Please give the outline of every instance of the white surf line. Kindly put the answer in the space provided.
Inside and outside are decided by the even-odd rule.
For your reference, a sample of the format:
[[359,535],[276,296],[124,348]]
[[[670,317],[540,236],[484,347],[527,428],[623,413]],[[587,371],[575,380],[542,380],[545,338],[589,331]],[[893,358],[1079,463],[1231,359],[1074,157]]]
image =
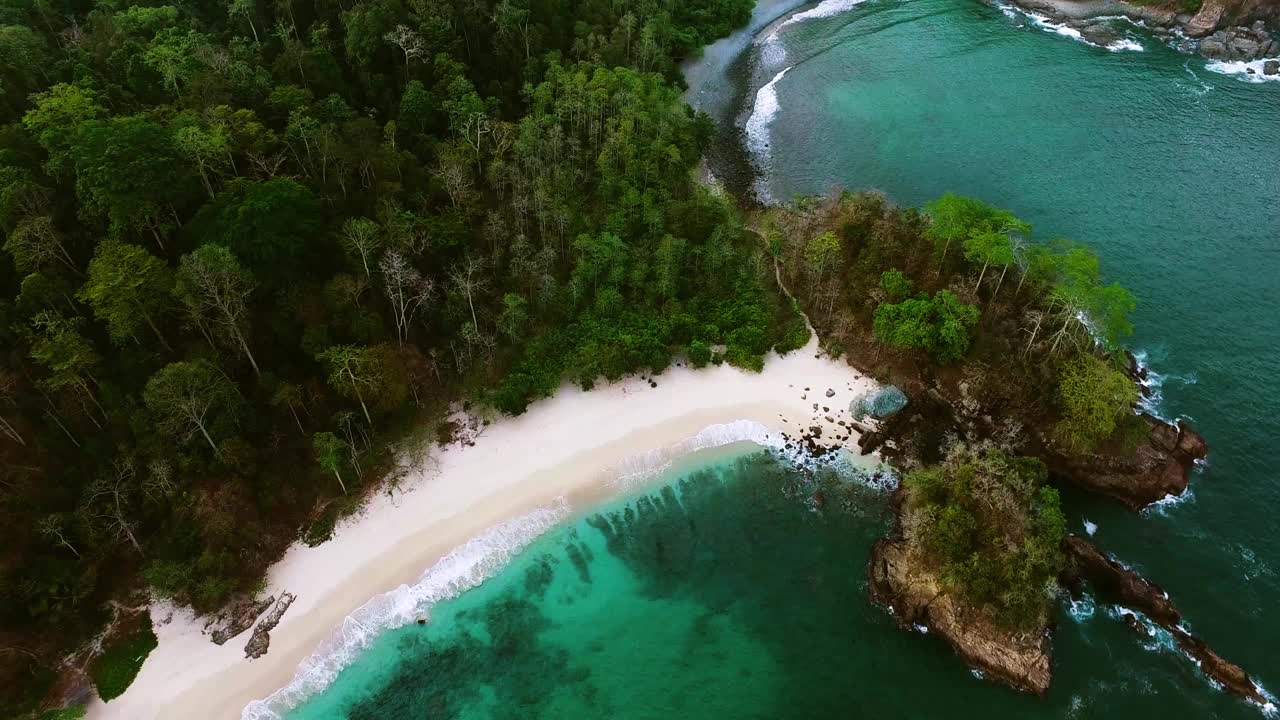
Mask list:
[[374,597],[349,615],[311,655],[301,662],[290,683],[264,699],[251,702],[241,713],[242,720],[280,720],[285,714],[324,689],[382,633],[427,617],[436,603],[453,598],[480,584],[503,568],[533,541],[565,520],[570,515],[568,503],[562,500],[551,507],[541,508],[494,527],[455,549],[422,574],[417,582]]
[[1256,84],[1280,81],[1280,74],[1266,75],[1264,65],[1268,62],[1280,62],[1280,57],[1274,58],[1263,58],[1249,62],[1241,61],[1212,61],[1206,64],[1205,69],[1223,75],[1234,75],[1243,81]]
[[[1100,45],[1085,38],[1079,30],[1066,23],[1055,22],[1049,17],[1026,9],[1019,6],[996,2],[995,6],[1006,16],[1016,20],[1020,16],[1027,18],[1034,25],[1047,32],[1063,36],[1092,47],[1097,47],[1113,52],[1131,51],[1138,52],[1146,51],[1144,46],[1138,41],[1128,37],[1119,39],[1105,45]],[[1093,20],[1109,20],[1121,16],[1099,16]],[[1127,18],[1131,23],[1142,27],[1137,23]]]
[[776,74],[772,79],[758,90],[752,112],[745,124],[748,148],[759,156],[767,157],[769,153],[769,127],[780,108],[776,86],[793,67],[789,66]]

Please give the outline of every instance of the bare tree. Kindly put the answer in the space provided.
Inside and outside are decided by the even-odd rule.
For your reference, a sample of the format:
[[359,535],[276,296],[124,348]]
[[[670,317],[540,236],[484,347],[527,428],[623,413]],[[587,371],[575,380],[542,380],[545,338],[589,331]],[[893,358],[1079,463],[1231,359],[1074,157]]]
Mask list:
[[[0,369],[0,408],[11,406],[15,403],[17,384],[17,377],[7,371]],[[0,433],[10,438],[21,445],[26,446],[24,439],[6,416],[0,413]]]
[[482,149],[484,138],[493,132],[492,125],[487,115],[480,112],[473,112],[465,118],[461,124],[460,129],[464,140],[472,150],[475,158],[478,173],[483,175],[482,154]]
[[15,265],[25,272],[34,272],[55,262],[60,263],[76,275],[82,274],[70,256],[62,241],[61,235],[54,225],[52,217],[45,215],[39,215],[26,218],[19,222],[9,236],[3,247],[12,255]]
[[148,464],[147,473],[143,488],[145,494],[155,500],[163,499],[171,495],[175,488],[173,477],[173,465],[166,459],[155,459]]
[[384,291],[392,307],[401,345],[408,339],[410,325],[416,312],[434,295],[434,282],[429,278],[424,278],[418,270],[411,265],[401,253],[396,250],[389,250],[383,257],[379,265],[383,275]]
[[110,473],[101,477],[91,485],[85,503],[86,510],[92,518],[102,523],[119,539],[127,539],[139,554],[144,554],[135,533],[136,525],[127,514],[130,493],[135,475],[133,459],[127,455],[114,460]]
[[78,559],[82,556],[67,538],[65,532],[65,522],[63,516],[58,513],[44,517],[38,524],[37,528],[41,535],[53,541],[58,545],[69,549]]
[[205,333],[205,323],[211,324],[214,334],[230,344],[238,346],[248,359],[256,374],[262,374],[247,341],[244,329],[249,317],[247,301],[256,286],[249,272],[244,269],[231,251],[219,245],[207,244],[181,259],[176,292],[186,306],[197,326]]
[[435,174],[444,185],[452,204],[456,208],[465,203],[470,196],[473,184],[469,162],[463,157],[463,153],[455,148],[447,147],[440,150],[435,169]]
[[451,287],[453,291],[464,295],[469,307],[475,332],[479,333],[478,319],[474,303],[474,296],[487,288],[488,280],[481,273],[485,264],[483,259],[468,257],[466,260],[454,266],[450,271],[449,278]]
[[406,69],[406,73],[413,59],[423,57],[427,50],[426,45],[418,34],[406,25],[400,24],[386,34],[383,38],[388,42],[399,47],[404,56]]
[[344,222],[341,232],[341,241],[344,248],[353,255],[359,257],[366,273],[366,277],[371,277],[369,261],[382,245],[380,229],[377,223],[366,218],[350,218]]

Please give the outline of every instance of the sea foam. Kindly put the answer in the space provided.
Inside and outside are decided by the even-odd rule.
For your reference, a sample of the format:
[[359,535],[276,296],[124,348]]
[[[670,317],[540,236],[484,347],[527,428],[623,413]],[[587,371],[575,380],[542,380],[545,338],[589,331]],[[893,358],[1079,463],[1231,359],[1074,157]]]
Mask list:
[[808,10],[796,13],[779,25],[778,29],[809,20],[830,17],[849,11],[866,0],[824,0],[816,6]]
[[778,73],[767,83],[758,90],[752,112],[745,124],[748,146],[753,152],[763,156],[768,154],[769,148],[769,127],[780,108],[776,87],[791,68],[787,67]]
[[1236,75],[1242,80],[1252,83],[1261,83],[1271,81],[1280,81],[1280,74],[1274,75],[1264,75],[1264,64],[1269,60],[1280,60],[1280,58],[1264,58],[1248,62],[1242,61],[1217,61],[1209,62],[1205,67],[1209,71],[1225,75]]
[[[1145,49],[1141,43],[1131,38],[1127,37],[1116,40],[1103,46],[1086,39],[1079,30],[1066,23],[1056,22],[1047,16],[1013,5],[998,2],[996,6],[1002,13],[1011,18],[1025,17],[1033,25],[1044,31],[1060,35],[1093,47],[1102,48],[1112,52],[1133,51],[1142,53]],[[1115,18],[1109,16],[1094,18],[1098,20]]]
[[[532,542],[570,517],[569,504],[562,499],[550,507],[541,508],[490,529],[449,553],[419,577],[413,585],[405,585],[373,598],[351,614],[299,666],[291,682],[265,699],[254,701],[243,709],[240,720],[282,720],[285,714],[325,688],[382,633],[429,617],[433,606],[477,586],[506,566]],[[699,450],[714,448],[741,442],[750,442],[772,451],[795,466],[811,468],[819,462],[840,469],[842,464],[863,467],[849,458],[847,451],[832,453],[817,461],[798,447],[788,450],[782,435],[755,421],[742,420],[708,426],[681,443],[630,456],[609,470],[616,486],[625,491],[638,489],[668,470],[677,458]],[[864,470],[860,478],[873,486],[891,490],[897,479],[890,473],[870,473]]]
[[265,699],[252,702],[242,710],[241,720],[278,720],[309,697],[321,691],[382,632],[403,626],[429,615],[432,606],[477,586],[508,563],[535,539],[562,522],[570,515],[567,502],[561,501],[551,507],[541,508],[493,528],[455,549],[422,574],[414,585],[404,585],[370,600],[345,618],[311,655],[301,662],[291,682]]

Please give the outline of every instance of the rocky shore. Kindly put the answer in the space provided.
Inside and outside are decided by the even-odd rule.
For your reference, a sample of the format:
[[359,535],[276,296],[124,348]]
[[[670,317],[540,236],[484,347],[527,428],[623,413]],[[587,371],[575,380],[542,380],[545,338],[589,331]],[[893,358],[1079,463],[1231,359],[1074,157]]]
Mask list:
[[1213,60],[1248,62],[1262,61],[1262,74],[1280,76],[1280,40],[1275,33],[1280,27],[1280,3],[1275,0],[1206,0],[1195,14],[1180,12],[1175,5],[1137,5],[1121,0],[1016,0],[1016,4],[1027,11],[1046,16],[1077,30],[1084,40],[1106,48],[1121,37],[1111,22],[1118,17],[1123,17],[1148,29],[1156,36],[1185,52],[1193,52]]
[[1067,537],[1064,544],[1069,566],[1062,581],[1073,594],[1079,594],[1083,582],[1087,581],[1104,600],[1120,604],[1126,609],[1126,616],[1134,630],[1146,636],[1150,631],[1136,619],[1138,612],[1171,634],[1180,649],[1196,662],[1202,672],[1230,692],[1263,706],[1270,700],[1263,695],[1258,686],[1242,668],[1222,658],[1203,641],[1183,627],[1181,614],[1174,605],[1167,592],[1116,561],[1106,556],[1093,544],[1082,538],[1073,535]]
[[[972,607],[950,593],[925,558],[918,557],[902,534],[904,490],[899,489],[892,504],[897,519],[893,533],[875,544],[867,568],[870,600],[886,609],[904,629],[926,630],[944,640],[968,665],[994,680],[1033,694],[1047,693],[1052,677],[1052,618],[1047,616],[1031,627],[1010,629],[993,622],[982,608]],[[1185,493],[1191,468],[1209,452],[1207,442],[1189,426],[1141,414],[1149,432],[1136,448],[1074,454],[1056,445],[1045,433],[1029,431],[1038,441],[1022,451],[1043,459],[1052,477],[1116,499],[1136,511],[1167,496]],[[1136,630],[1145,634],[1153,631],[1139,617],[1170,633],[1177,645],[1211,680],[1248,701],[1264,704],[1270,701],[1242,668],[1222,658],[1199,638],[1184,629],[1181,615],[1162,589],[1109,557],[1084,538],[1069,535],[1062,545],[1068,564],[1059,581],[1065,591],[1077,595],[1088,582],[1100,601],[1114,604]],[[999,426],[963,383],[951,389],[943,382],[913,388],[907,411],[886,419],[858,439],[863,452],[879,450],[883,458],[902,468],[911,467],[938,451],[932,445],[947,436],[971,443],[1000,442]],[[1146,372],[1131,355],[1129,376],[1137,385],[1146,388]]]
[[872,601],[886,608],[904,629],[925,628],[945,640],[964,661],[992,679],[1002,682],[1016,689],[1042,695],[1047,692],[1051,681],[1051,629],[1047,621],[1033,629],[1012,631],[993,623],[979,611],[958,600],[944,590],[940,579],[913,558],[906,542],[899,539],[881,539],[873,548],[867,570],[869,590]]

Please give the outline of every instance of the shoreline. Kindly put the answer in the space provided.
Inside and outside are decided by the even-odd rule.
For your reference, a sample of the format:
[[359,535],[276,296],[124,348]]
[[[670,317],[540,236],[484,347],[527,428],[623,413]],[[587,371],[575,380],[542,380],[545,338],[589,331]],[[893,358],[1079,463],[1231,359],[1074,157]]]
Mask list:
[[[535,402],[523,416],[504,417],[483,428],[471,446],[455,443],[430,453],[422,467],[413,470],[394,495],[376,494],[361,513],[340,523],[330,541],[312,548],[295,543],[271,569],[262,595],[292,593],[297,599],[273,631],[269,653],[254,661],[243,658],[247,631],[218,647],[203,633],[203,619],[162,603],[150,608],[159,642],[126,693],[107,704],[96,699],[88,708],[87,720],[239,717],[249,703],[266,698],[291,682],[302,663],[330,637],[342,630],[350,614],[374,598],[419,581],[441,558],[501,524],[563,503],[576,512],[627,490],[625,477],[639,465],[657,475],[670,463],[699,449],[689,445],[716,426],[748,420],[781,444],[783,432],[795,439],[811,426],[821,427],[824,439],[849,432],[836,421],[847,421],[849,402],[879,385],[840,360],[821,356],[815,334],[805,347],[781,357],[770,355],[761,374],[721,365],[698,370],[675,366],[649,380],[631,377],[587,391],[564,385],[554,397]],[[741,427],[715,442],[707,438],[706,448],[744,440]],[[843,444],[854,447],[856,432]]]

